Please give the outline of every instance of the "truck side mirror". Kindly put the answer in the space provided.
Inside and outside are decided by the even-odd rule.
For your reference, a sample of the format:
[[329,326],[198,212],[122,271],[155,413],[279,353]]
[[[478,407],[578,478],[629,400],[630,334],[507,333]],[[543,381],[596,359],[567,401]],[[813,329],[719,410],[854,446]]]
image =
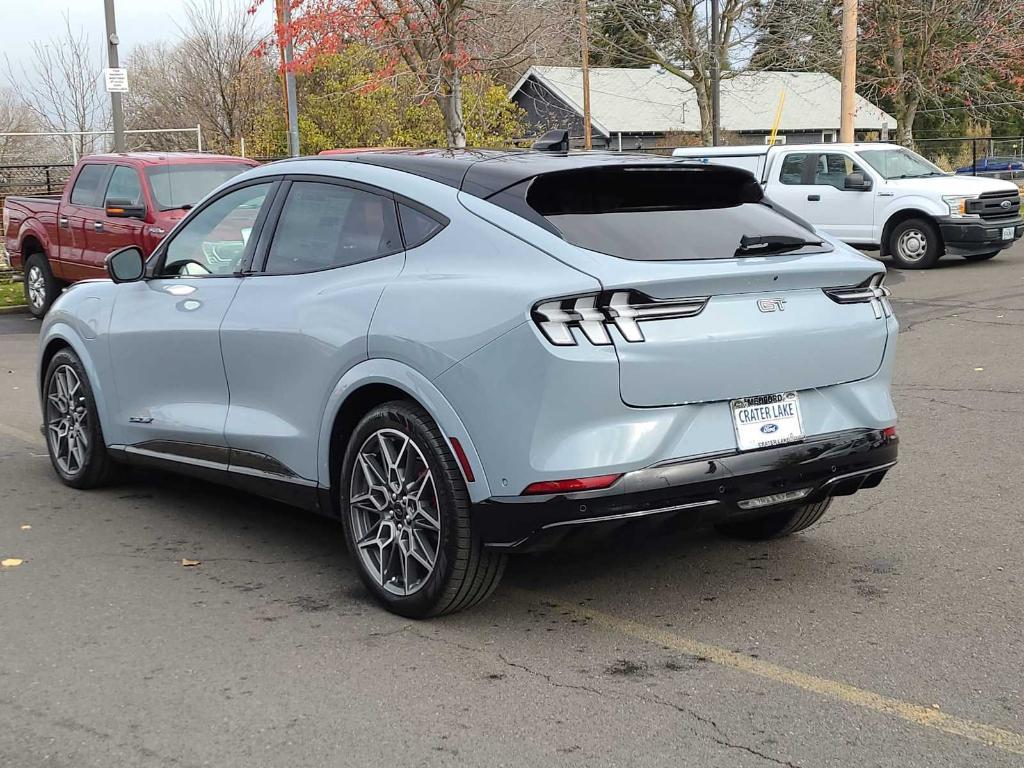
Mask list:
[[107,216],[113,218],[144,218],[146,214],[146,209],[144,205],[129,200],[109,199],[106,202],[105,211]]
[[863,173],[855,172],[848,175],[844,178],[844,189],[855,191],[870,191],[872,187],[872,183],[870,179],[865,177]]
[[112,252],[106,257],[105,264],[108,273],[113,282],[118,283],[134,282],[139,280],[143,277],[145,269],[145,261],[141,250],[135,246],[128,246]]

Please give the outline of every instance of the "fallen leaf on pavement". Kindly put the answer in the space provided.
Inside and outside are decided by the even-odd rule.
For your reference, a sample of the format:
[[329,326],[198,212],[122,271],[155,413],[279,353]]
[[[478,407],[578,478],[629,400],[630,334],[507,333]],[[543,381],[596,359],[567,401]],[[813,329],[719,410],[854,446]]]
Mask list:
[[182,558],[180,562],[183,567],[191,567],[198,566],[202,563],[198,560],[190,559],[186,558]]
[[19,558],[7,558],[0,561],[0,566],[7,568],[11,568],[19,566],[23,563],[23,560]]

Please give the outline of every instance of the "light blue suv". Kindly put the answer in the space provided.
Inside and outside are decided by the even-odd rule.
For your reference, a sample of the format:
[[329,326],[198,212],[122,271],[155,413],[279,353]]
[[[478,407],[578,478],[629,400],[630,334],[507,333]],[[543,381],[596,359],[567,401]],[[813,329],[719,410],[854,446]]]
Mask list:
[[49,453],[62,481],[86,489],[108,481],[121,464],[155,465],[217,481],[338,517],[362,578],[376,598],[398,614],[420,618],[466,608],[485,598],[497,585],[508,553],[549,545],[575,532],[679,516],[707,518],[732,537],[767,538],[801,531],[822,516],[832,498],[877,485],[898,456],[889,380],[897,328],[883,284],[884,268],[767,202],[753,177],[741,170],[618,154],[428,150],[361,153],[278,162],[237,176],[205,199],[168,235],[145,265],[134,247],[117,251],[107,259],[112,280],[79,283],[60,296],[42,326],[39,382]]

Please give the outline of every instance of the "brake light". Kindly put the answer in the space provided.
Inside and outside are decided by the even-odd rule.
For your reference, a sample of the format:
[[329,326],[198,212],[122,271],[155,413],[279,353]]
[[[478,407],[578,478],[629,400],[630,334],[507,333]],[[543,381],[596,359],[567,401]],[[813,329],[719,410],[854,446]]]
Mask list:
[[578,344],[572,329],[578,329],[591,344],[608,345],[612,343],[609,326],[616,327],[627,342],[644,342],[644,337],[639,322],[690,317],[700,314],[709,301],[709,297],[697,297],[663,300],[657,300],[637,290],[622,290],[543,301],[534,306],[531,315],[540,330],[551,343],[560,346],[570,346]]
[[882,437],[888,440],[896,437],[896,426],[890,426],[882,429]]
[[539,482],[531,484],[523,491],[523,495],[548,494],[564,493],[606,489],[615,483],[623,475],[619,474],[606,475],[583,478]]
[[892,308],[888,298],[891,294],[890,289],[883,285],[885,273],[876,273],[867,280],[857,286],[823,289],[824,293],[835,302],[841,304],[870,303],[877,319],[887,318],[893,315]]

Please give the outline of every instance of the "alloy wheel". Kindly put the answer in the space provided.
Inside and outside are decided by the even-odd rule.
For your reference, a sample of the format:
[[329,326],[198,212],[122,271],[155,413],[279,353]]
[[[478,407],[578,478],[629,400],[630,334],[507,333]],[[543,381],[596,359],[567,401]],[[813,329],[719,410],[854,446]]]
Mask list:
[[915,262],[924,258],[928,250],[928,241],[927,236],[923,231],[916,229],[908,229],[901,234],[897,241],[897,250],[900,257],[909,262]]
[[387,592],[399,596],[409,596],[421,589],[435,569],[441,538],[441,517],[435,480],[423,452],[413,439],[399,430],[387,428],[372,433],[360,447],[352,472],[349,500],[349,515],[358,554],[367,571]]
[[39,266],[33,265],[28,271],[26,278],[29,300],[33,308],[39,309],[44,305],[46,292],[46,280],[42,270]]
[[81,471],[87,461],[90,446],[88,432],[88,413],[84,389],[78,375],[70,365],[62,365],[55,369],[50,379],[46,396],[46,416],[47,434],[52,454],[60,469],[68,475],[74,475]]

